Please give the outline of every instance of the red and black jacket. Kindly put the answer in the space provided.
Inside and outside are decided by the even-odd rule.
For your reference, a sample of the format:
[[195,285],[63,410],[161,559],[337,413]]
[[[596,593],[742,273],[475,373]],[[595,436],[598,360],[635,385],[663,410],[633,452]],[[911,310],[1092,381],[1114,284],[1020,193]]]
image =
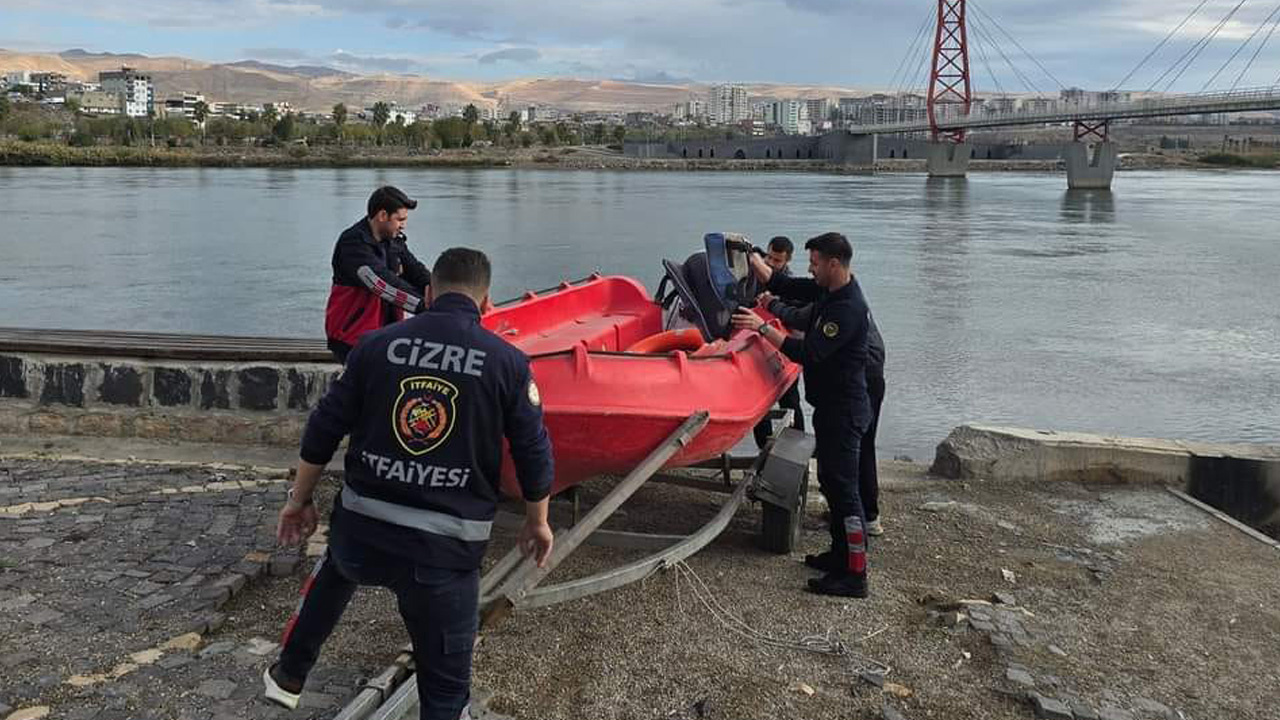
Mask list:
[[375,241],[369,221],[365,217],[339,235],[332,258],[333,282],[325,313],[325,326],[327,338],[353,347],[363,334],[403,319],[405,312],[416,313],[423,311],[425,287],[430,283],[430,272],[408,249],[405,236],[401,234],[390,240],[381,242]]

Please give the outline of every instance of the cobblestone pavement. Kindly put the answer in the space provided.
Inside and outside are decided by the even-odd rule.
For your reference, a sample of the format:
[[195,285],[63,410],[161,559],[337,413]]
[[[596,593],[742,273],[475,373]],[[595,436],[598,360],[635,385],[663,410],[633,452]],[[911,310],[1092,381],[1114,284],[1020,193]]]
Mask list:
[[316,717],[325,715],[355,692],[357,672],[320,664],[309,681],[303,709],[290,713],[259,700],[261,671],[276,654],[275,638],[225,638],[217,633],[226,620],[220,611],[231,597],[267,576],[299,573],[300,556],[275,551],[274,520],[286,487],[284,478],[187,466],[0,460],[0,618],[0,718],[231,718]]

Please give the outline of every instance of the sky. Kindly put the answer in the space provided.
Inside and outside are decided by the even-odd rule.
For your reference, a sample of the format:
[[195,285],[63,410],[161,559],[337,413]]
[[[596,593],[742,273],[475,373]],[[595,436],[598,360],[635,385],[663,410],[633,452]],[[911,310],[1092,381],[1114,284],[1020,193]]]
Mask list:
[[[361,73],[407,73],[467,81],[488,81],[526,77],[569,77],[664,82],[764,82],[871,89],[910,89],[924,86],[936,0],[166,0],[159,2],[144,0],[0,0],[0,48],[28,52],[82,48],[90,51],[181,56],[215,63],[251,59],[286,65],[315,64]],[[1045,92],[1069,85],[1099,90],[1114,87],[1136,68],[1124,89],[1185,92],[1271,85],[1280,81],[1280,19],[1277,0],[1205,0],[1201,9],[1144,66],[1139,64],[1202,0],[969,0],[971,71],[978,91]],[[1215,39],[1196,56],[1196,43],[1225,19]],[[1174,61],[1183,56],[1196,59],[1180,74]]]

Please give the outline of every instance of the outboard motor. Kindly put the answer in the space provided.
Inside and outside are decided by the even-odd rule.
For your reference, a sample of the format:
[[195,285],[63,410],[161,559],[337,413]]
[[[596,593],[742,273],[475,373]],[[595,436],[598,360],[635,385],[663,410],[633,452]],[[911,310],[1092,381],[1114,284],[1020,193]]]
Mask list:
[[758,285],[745,255],[752,246],[742,235],[710,233],[703,238],[706,250],[689,256],[683,264],[663,259],[666,274],[659,285],[657,298],[664,309],[670,311],[667,323],[669,328],[677,317],[700,329],[706,342],[728,338],[732,330],[731,316],[739,307],[752,305],[758,292]]

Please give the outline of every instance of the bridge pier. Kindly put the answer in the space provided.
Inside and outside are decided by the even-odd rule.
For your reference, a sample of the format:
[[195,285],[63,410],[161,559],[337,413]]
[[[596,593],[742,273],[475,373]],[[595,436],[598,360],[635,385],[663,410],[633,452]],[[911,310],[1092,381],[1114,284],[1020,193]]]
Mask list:
[[928,145],[927,158],[927,168],[929,177],[965,177],[968,168],[972,146],[968,143],[932,142]]
[[1096,144],[1091,158],[1088,145],[1078,142],[1068,145],[1064,153],[1067,169],[1069,189],[1110,189],[1117,164],[1118,153],[1115,144],[1109,141],[1104,141]]

